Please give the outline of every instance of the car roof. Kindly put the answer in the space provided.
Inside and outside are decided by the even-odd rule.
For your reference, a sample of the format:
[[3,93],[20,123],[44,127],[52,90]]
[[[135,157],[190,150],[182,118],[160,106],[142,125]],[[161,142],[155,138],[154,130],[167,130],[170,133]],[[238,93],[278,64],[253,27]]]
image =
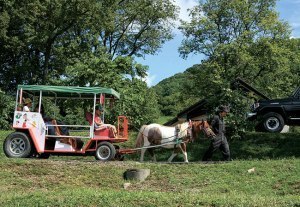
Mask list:
[[60,86],[38,85],[18,85],[18,90],[26,91],[28,93],[33,95],[34,96],[39,96],[41,91],[43,96],[53,97],[60,98],[94,98],[94,96],[100,94],[105,94],[107,98],[108,97],[120,99],[120,94],[116,91],[114,89],[101,87],[89,87],[67,86]]

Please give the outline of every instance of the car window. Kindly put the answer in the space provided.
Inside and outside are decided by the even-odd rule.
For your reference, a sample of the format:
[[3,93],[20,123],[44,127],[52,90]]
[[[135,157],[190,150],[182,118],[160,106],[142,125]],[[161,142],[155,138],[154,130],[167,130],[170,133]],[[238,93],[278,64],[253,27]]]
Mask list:
[[296,88],[295,90],[292,94],[293,97],[300,98],[300,87]]

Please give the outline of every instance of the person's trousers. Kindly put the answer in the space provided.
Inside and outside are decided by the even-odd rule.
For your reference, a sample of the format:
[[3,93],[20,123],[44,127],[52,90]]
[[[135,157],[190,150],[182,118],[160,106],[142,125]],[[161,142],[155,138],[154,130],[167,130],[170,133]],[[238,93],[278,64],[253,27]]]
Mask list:
[[222,152],[223,158],[223,160],[228,161],[230,160],[230,151],[228,143],[226,138],[225,136],[223,137],[219,137],[213,138],[210,145],[208,149],[205,153],[202,159],[202,161],[210,161],[212,158],[214,152],[218,149]]

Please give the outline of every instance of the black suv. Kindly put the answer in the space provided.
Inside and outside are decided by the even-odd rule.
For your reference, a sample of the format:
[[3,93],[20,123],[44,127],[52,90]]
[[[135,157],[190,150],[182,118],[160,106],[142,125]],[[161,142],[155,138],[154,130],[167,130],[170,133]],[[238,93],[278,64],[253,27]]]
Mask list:
[[288,125],[293,126],[300,125],[300,87],[298,87],[290,97],[281,99],[265,100],[260,100],[253,105],[251,112],[247,114],[248,120],[258,120],[257,129],[269,132],[279,132],[283,130],[284,125]]

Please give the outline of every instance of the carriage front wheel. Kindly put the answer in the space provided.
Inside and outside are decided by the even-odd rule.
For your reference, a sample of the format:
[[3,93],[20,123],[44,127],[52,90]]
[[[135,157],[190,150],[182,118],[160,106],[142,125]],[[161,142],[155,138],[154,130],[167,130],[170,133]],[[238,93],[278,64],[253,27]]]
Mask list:
[[3,150],[5,154],[7,157],[18,158],[23,158],[30,157],[32,154],[33,148],[31,140],[28,137],[25,133],[19,132],[13,132],[6,138],[3,144]]
[[113,159],[115,157],[116,151],[115,147],[110,143],[108,142],[101,142],[97,148],[95,152],[95,157],[97,160],[104,161],[109,161]]

